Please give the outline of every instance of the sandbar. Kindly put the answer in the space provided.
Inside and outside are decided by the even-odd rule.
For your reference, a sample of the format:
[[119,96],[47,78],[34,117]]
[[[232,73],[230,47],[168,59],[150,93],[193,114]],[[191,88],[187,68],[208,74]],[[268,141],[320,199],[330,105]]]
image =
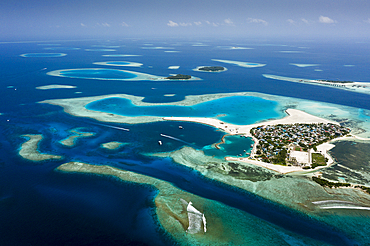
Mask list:
[[116,66],[124,66],[135,67],[139,67],[143,65],[142,63],[133,62],[123,61],[109,61],[107,62],[96,62],[92,63],[95,65],[99,65]]
[[285,81],[299,83],[307,83],[316,85],[329,87],[337,89],[349,90],[354,91],[359,93],[370,94],[370,82],[359,82],[339,83],[327,82],[325,81],[308,79],[296,78],[280,76],[267,74],[262,75],[266,78]]
[[255,63],[251,62],[244,62],[236,61],[226,60],[214,59],[210,59],[213,61],[225,63],[230,64],[237,65],[243,67],[249,68],[262,67],[266,65],[266,64]]
[[319,64],[304,64],[292,63],[288,63],[291,65],[303,68],[306,67],[310,67],[319,66]]
[[64,85],[52,84],[54,85],[51,85],[39,86],[35,88],[41,90],[58,89],[70,89],[77,88],[77,86],[68,85]]
[[101,147],[104,148],[111,150],[115,150],[118,149],[123,146],[128,144],[129,143],[125,143],[116,141],[111,141],[113,142],[109,142],[101,144]]
[[19,155],[28,160],[35,161],[40,161],[56,159],[62,159],[62,156],[42,153],[38,150],[38,146],[39,142],[44,138],[41,134],[27,134],[21,136],[24,137],[29,138],[27,141],[22,144],[19,151]]

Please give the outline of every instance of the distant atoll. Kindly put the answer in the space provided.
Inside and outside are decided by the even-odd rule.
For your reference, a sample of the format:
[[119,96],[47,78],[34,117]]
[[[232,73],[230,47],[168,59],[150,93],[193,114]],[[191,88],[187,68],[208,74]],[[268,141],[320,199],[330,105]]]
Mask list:
[[40,86],[36,87],[36,89],[41,90],[59,89],[70,89],[77,88],[76,86],[68,85],[62,85],[52,84],[54,85],[50,85]]

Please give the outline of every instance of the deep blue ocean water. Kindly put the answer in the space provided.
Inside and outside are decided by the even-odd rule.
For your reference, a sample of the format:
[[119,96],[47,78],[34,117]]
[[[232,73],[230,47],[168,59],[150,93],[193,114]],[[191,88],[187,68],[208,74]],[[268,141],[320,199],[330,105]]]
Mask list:
[[[369,81],[370,76],[369,63],[370,45],[363,43],[337,41],[329,43],[312,41],[292,42],[256,42],[248,40],[222,41],[208,41],[209,46],[192,46],[192,42],[180,40],[180,46],[170,46],[179,53],[167,53],[162,49],[142,49],[145,43],[152,43],[159,47],[168,47],[172,44],[159,40],[83,41],[58,42],[57,50],[68,55],[63,57],[20,57],[26,53],[47,53],[47,46],[34,43],[0,44],[2,58],[0,66],[0,114],[0,179],[0,245],[140,245],[172,245],[173,241],[164,236],[164,231],[158,228],[158,223],[153,215],[155,190],[150,187],[123,183],[111,178],[88,175],[58,173],[53,170],[61,164],[72,160],[98,164],[107,164],[151,176],[171,182],[176,186],[189,192],[233,206],[296,233],[339,245],[345,243],[346,234],[265,200],[204,178],[198,173],[172,163],[169,159],[149,158],[142,154],[163,151],[174,151],[187,144],[199,150],[218,142],[224,134],[216,129],[198,124],[180,122],[184,129],[179,129],[179,122],[161,122],[136,125],[114,124],[109,125],[130,128],[130,132],[109,128],[94,120],[70,116],[64,113],[60,107],[35,103],[46,99],[79,97],[121,93],[143,96],[146,102],[168,102],[181,100],[187,95],[198,95],[212,93],[250,91],[314,100],[370,109],[370,96],[336,89],[265,79],[262,74],[274,74],[288,77],[360,81]],[[115,53],[143,55],[136,57],[125,57],[129,61],[143,63],[143,67],[132,67],[132,71],[164,76],[174,73],[188,74],[204,79],[200,81],[103,81],[48,76],[47,72],[63,69],[103,68],[92,63],[107,60],[102,55]],[[44,138],[39,147],[41,151],[65,156],[63,160],[36,163],[22,159],[18,154],[19,147],[25,140],[21,134],[43,134]],[[97,133],[94,137],[79,139],[73,148],[63,146],[58,142],[71,134],[67,131],[77,127],[84,127],[85,131]],[[210,59],[220,59],[261,63],[268,65],[258,68],[246,68],[215,62]],[[191,70],[200,65],[225,66],[228,70],[223,73],[201,73]],[[264,107],[265,113],[248,120],[252,123],[264,117],[280,117],[282,112],[274,112],[262,99],[257,106]],[[129,144],[118,151],[112,152],[102,149],[99,144],[110,141],[121,141]],[[38,90],[34,87],[52,84],[76,85],[77,89]],[[95,45],[120,45],[113,51],[85,51]],[[217,46],[241,46],[255,48],[248,50],[224,50]],[[321,64],[317,67],[299,68],[288,63]],[[235,114],[230,113],[220,120],[236,122]],[[153,113],[153,108],[147,108],[151,111],[136,111],[134,115]],[[159,134],[165,134],[181,140],[163,139]],[[169,70],[168,66],[180,66],[179,70]],[[298,51],[301,53],[284,53],[279,51]],[[220,99],[223,104],[227,107],[227,99]],[[158,140],[165,142],[162,146],[157,145]],[[143,225],[139,231],[136,224]],[[172,98],[165,94],[176,94]]]

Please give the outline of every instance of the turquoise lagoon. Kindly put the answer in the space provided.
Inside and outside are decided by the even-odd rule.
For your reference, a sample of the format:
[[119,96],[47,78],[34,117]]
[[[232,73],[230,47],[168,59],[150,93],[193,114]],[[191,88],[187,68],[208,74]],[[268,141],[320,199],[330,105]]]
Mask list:
[[284,116],[283,112],[279,112],[276,110],[279,104],[277,102],[263,99],[258,97],[246,96],[232,96],[218,99],[197,104],[190,106],[166,105],[146,106],[136,106],[128,99],[115,97],[98,100],[90,103],[86,105],[86,108],[90,110],[98,111],[132,117],[139,116],[178,117],[209,117],[216,118],[228,123],[239,125],[246,125],[255,123],[264,120],[274,118],[280,118]]

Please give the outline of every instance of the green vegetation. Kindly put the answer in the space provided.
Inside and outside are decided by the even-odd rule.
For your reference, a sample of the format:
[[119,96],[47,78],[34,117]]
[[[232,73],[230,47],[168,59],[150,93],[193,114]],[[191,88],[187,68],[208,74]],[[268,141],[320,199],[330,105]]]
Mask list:
[[312,163],[311,168],[313,169],[317,167],[318,166],[325,166],[327,161],[327,157],[326,159],[322,154],[318,153],[312,153]]
[[323,82],[338,83],[353,83],[353,81],[342,81],[328,80],[317,80]]
[[313,182],[314,181],[320,185],[324,187],[334,188],[343,187],[349,187],[352,185],[348,183],[332,182],[331,182],[327,180],[316,177],[312,177]]
[[211,72],[221,71],[225,70],[225,68],[220,66],[211,66],[207,67],[202,67],[197,70]]
[[174,75],[172,76],[166,77],[166,79],[177,80],[184,80],[191,79],[191,76],[190,75],[176,74],[178,75]]
[[357,185],[359,186],[355,186],[355,188],[359,188],[363,190],[367,193],[370,194],[370,188],[365,186],[361,186]]

